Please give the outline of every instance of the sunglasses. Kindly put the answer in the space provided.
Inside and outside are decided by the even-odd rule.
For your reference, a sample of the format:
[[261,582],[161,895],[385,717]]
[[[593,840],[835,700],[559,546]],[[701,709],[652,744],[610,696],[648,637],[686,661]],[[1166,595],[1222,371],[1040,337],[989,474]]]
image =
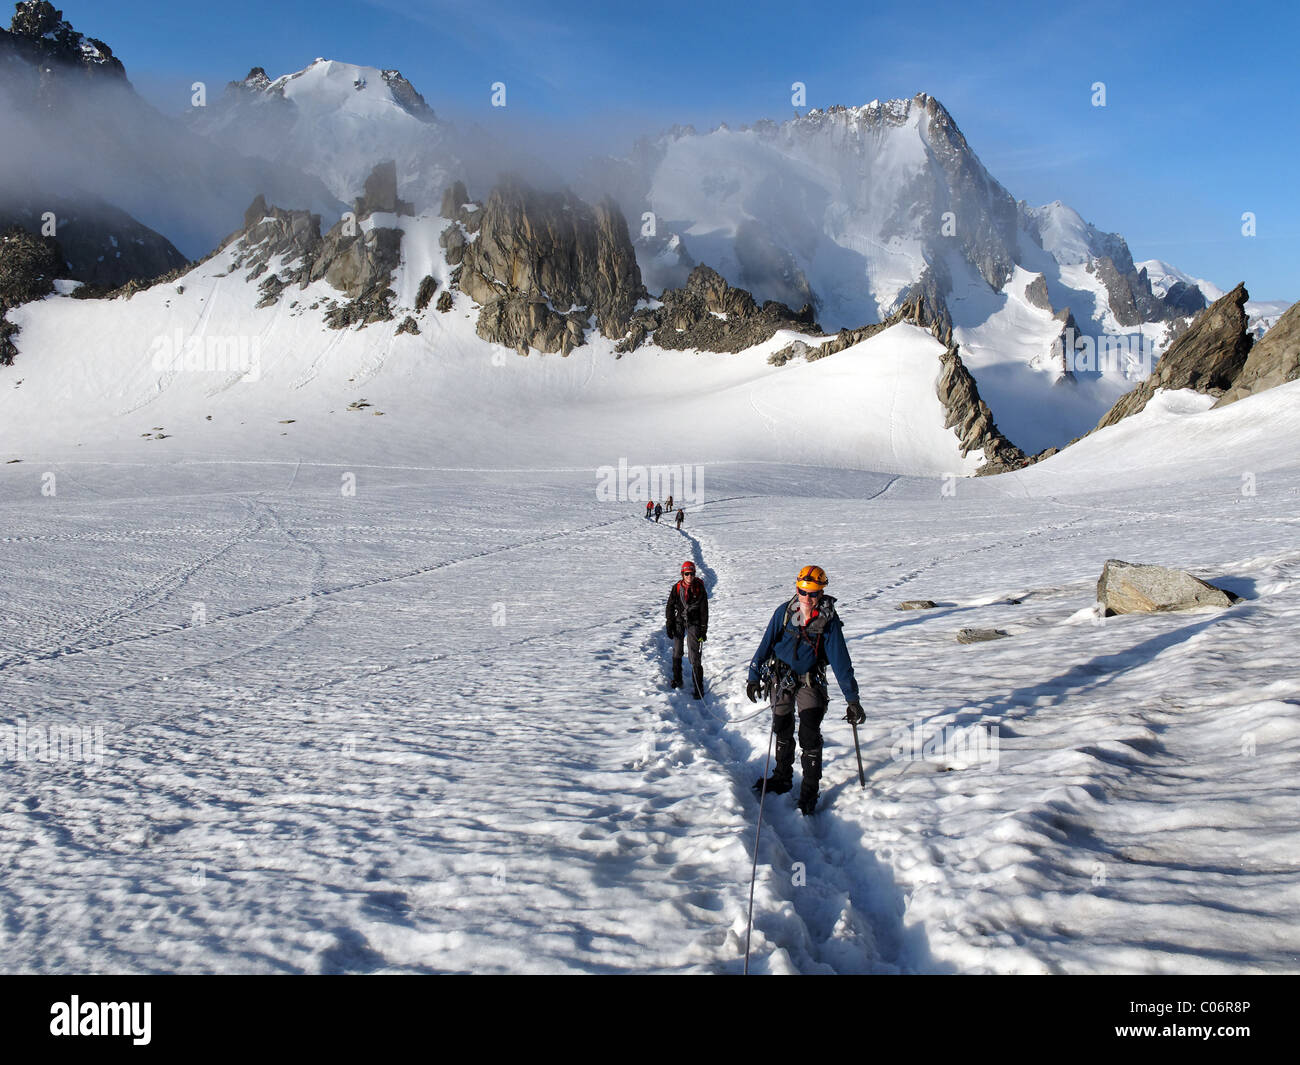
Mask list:
[[823,593],[820,591],[809,591],[801,589],[798,589],[798,595],[802,597],[815,598],[820,597]]

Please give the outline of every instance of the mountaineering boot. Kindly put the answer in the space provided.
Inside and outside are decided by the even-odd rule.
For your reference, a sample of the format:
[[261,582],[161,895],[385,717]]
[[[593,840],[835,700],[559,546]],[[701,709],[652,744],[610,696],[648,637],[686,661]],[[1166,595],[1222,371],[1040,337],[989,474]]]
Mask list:
[[682,659],[678,657],[673,658],[672,689],[681,688],[683,684],[682,669]]
[[760,778],[754,785],[754,791],[762,792],[766,784],[766,791],[775,794],[784,794],[792,790],[793,780],[794,738],[778,739],[776,743],[776,765],[771,778]]
[[765,779],[761,777],[754,783],[753,790],[758,793],[766,792],[774,794],[785,794],[792,790],[793,784],[792,775],[783,776],[778,772]]
[[695,699],[702,699],[704,691],[704,684],[702,664],[697,663],[693,667],[693,693],[692,697]]
[[817,805],[821,772],[821,749],[811,752],[805,751],[801,756],[802,777],[798,807],[801,813],[806,816],[814,813]]

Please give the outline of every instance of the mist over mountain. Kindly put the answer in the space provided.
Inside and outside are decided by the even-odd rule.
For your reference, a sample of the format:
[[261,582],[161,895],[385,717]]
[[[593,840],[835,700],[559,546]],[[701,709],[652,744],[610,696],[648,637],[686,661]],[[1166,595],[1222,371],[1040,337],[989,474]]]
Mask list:
[[294,206],[336,214],[345,208],[319,180],[278,163],[243,155],[191,132],[181,120],[161,114],[134,91],[123,67],[106,45],[76,32],[46,0],[19,3],[11,28],[0,39],[0,205],[16,201],[27,205],[37,193],[77,203],[88,196],[117,207],[165,237],[191,259],[208,254],[222,237],[238,227],[246,206],[259,192]]
[[[524,128],[506,114],[493,130],[450,122],[400,71],[319,57],[298,71],[273,74],[258,65],[173,119],[141,100],[108,44],[82,36],[46,0],[26,0],[0,42],[1,137],[9,148],[0,167],[0,213],[31,232],[53,212],[62,228],[69,279],[114,285],[174,271],[179,255],[198,260],[233,239],[252,241],[263,216],[294,220],[282,265],[264,255],[255,274],[258,307],[290,301],[293,288],[333,278],[351,302],[328,311],[327,320],[368,326],[396,318],[415,331],[428,301],[413,299],[416,289],[469,296],[481,340],[515,350],[569,353],[601,335],[625,355],[642,348],[738,351],[782,337],[778,362],[832,353],[903,320],[929,330],[950,352],[944,395],[961,397],[964,446],[1035,455],[1083,435],[1149,372],[1152,361],[1222,292],[1163,263],[1136,264],[1125,239],[1088,221],[1060,200],[1039,207],[1020,201],[989,172],[943,103],[926,93],[702,132],[681,125],[638,137],[629,129],[624,155],[590,155],[560,128]],[[1257,337],[1287,309],[1284,305],[1246,306]],[[840,333],[834,344],[796,339],[816,330]],[[1107,360],[1088,353],[1112,349],[1124,356]]]

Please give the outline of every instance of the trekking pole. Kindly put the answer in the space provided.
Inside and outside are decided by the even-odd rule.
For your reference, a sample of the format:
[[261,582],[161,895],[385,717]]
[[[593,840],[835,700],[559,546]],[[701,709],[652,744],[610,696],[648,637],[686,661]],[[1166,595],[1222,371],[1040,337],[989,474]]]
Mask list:
[[774,723],[769,729],[769,741],[764,771],[764,782],[760,794],[760,804],[753,853],[753,863],[751,873],[751,878],[745,948],[744,974],[749,975],[750,946],[753,918],[753,908],[759,837],[761,830],[763,807],[767,788],[766,783],[769,773],[770,760],[774,727]]
[[857,724],[850,721],[852,729],[855,745],[855,749],[857,756],[858,772],[860,784],[865,789],[865,777],[862,762],[857,730]]

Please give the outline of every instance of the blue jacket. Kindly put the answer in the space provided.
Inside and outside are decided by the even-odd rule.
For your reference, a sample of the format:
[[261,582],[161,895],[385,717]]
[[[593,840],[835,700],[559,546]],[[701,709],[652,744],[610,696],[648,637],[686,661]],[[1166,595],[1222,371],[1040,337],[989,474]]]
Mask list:
[[835,611],[835,598],[823,595],[819,607],[819,615],[806,627],[800,627],[797,599],[781,604],[774,613],[749,667],[748,680],[757,683],[762,665],[773,655],[797,673],[802,674],[831,665],[846,702],[859,702],[859,691],[844,637],[842,623]]

